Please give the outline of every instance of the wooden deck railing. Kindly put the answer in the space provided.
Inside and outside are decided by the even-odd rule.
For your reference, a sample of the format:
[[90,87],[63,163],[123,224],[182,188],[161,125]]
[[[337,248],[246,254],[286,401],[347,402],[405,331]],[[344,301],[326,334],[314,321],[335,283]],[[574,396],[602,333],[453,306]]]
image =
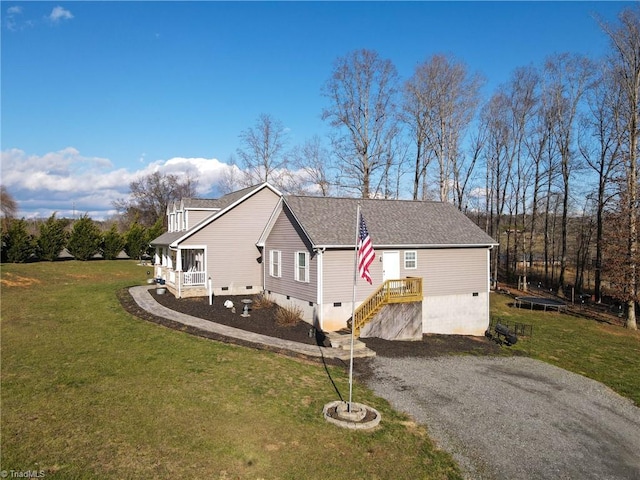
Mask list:
[[354,312],[353,325],[355,335],[358,335],[362,327],[368,323],[373,317],[384,305],[394,303],[401,303],[422,301],[423,297],[422,288],[422,278],[415,277],[395,280],[387,280],[359,306]]

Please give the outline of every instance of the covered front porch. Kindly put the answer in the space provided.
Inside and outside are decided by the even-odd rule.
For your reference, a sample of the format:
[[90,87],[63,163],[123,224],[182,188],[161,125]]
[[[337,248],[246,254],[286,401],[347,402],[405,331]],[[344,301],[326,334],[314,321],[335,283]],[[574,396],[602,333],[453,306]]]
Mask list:
[[162,283],[178,298],[183,298],[208,295],[208,279],[206,271],[206,247],[186,248],[157,247],[154,259],[154,278]]

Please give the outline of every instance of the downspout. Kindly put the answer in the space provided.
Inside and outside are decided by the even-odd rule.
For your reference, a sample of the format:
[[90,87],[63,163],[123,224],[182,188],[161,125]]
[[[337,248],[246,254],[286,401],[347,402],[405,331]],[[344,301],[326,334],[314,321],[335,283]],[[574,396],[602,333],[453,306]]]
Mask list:
[[261,264],[262,266],[263,288],[263,295],[266,295],[266,265],[268,260],[266,257],[266,245],[262,247],[261,256],[262,256],[262,260]]
[[487,250],[487,301],[486,314],[486,318],[488,322],[487,329],[489,328],[490,320],[490,305],[491,283],[491,250],[494,248],[491,245]]
[[317,306],[317,321],[318,323],[317,328],[323,331],[323,285],[323,255],[326,248],[319,248],[315,250],[317,254],[317,298],[316,302]]

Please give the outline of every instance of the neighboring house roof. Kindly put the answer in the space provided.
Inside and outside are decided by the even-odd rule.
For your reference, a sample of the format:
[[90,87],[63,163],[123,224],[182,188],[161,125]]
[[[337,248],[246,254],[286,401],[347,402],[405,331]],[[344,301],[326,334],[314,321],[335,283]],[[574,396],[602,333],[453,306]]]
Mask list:
[[[218,209],[209,216],[193,227],[185,231],[171,232],[166,232],[150,242],[151,246],[169,246],[176,247],[179,243],[195,233],[237,205],[264,188],[268,188],[279,196],[283,195],[267,182],[259,185],[248,187],[225,195],[216,200],[208,199],[202,199],[202,205],[206,204],[206,208],[214,208]],[[185,199],[185,202],[194,202],[189,205],[195,208],[198,203],[199,199]]]
[[285,202],[313,245],[317,247],[353,247],[355,243],[356,225],[356,210],[359,203],[374,245],[381,246],[487,246],[496,245],[495,241],[454,206],[448,203],[424,201],[392,200],[295,196],[284,196]]

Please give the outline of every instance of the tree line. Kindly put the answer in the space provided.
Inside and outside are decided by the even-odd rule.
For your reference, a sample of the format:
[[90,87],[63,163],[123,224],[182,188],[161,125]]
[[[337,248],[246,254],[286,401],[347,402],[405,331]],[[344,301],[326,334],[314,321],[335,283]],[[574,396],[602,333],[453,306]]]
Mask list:
[[[124,233],[120,233],[118,225],[114,223],[107,229],[102,228],[86,214],[75,220],[57,217],[54,212],[46,221],[36,221],[31,225],[23,218],[19,219],[7,214],[5,209],[1,226],[2,247],[1,252],[1,262],[22,263],[34,261],[54,261],[59,259],[64,249],[77,260],[86,261],[98,255],[107,260],[116,260],[123,251],[131,258],[141,259],[146,255],[152,254],[148,243],[165,231],[162,222],[157,222],[150,228],[134,221]],[[3,191],[3,198],[8,198]]]

